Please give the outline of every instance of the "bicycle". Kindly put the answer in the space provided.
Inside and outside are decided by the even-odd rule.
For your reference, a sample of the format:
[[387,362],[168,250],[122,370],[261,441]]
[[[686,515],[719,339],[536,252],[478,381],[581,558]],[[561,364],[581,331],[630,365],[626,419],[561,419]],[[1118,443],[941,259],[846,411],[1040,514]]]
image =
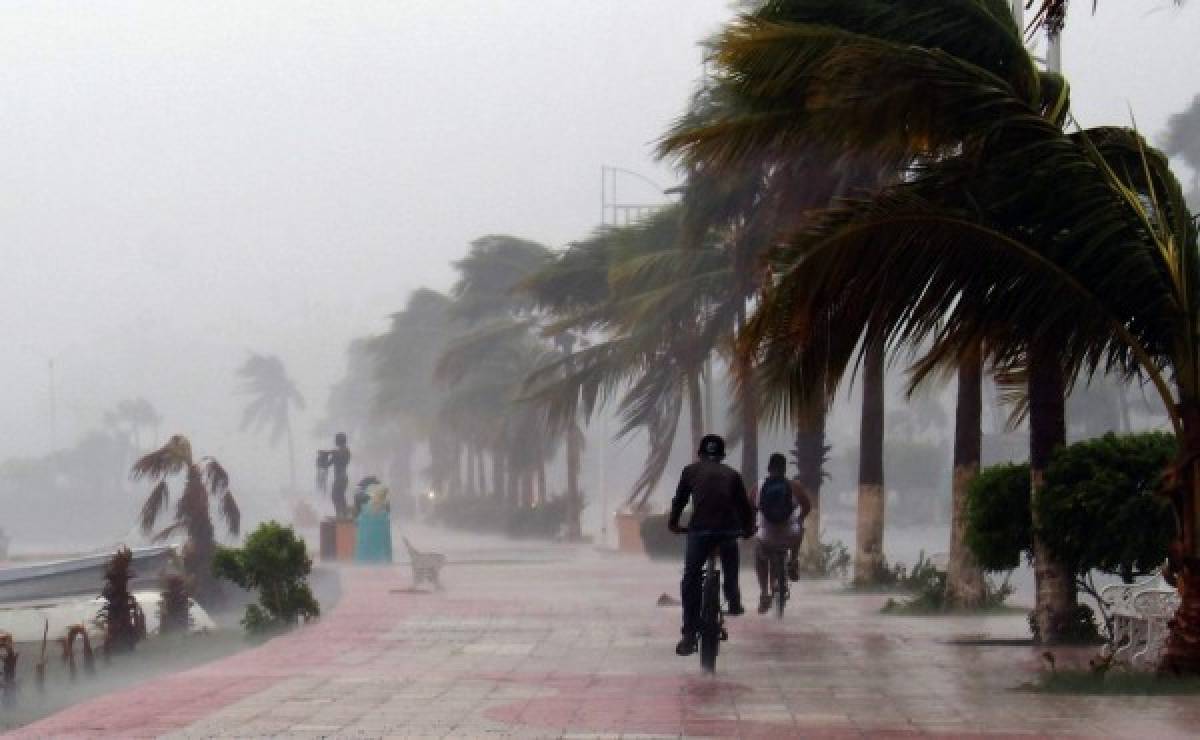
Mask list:
[[[702,579],[701,604],[697,633],[702,669],[708,673],[714,673],[720,642],[728,640],[728,633],[724,626],[723,614],[720,608],[721,594],[721,576],[718,564],[721,542],[714,544],[708,555]],[[687,534],[688,528],[681,528],[680,533]]]
[[775,607],[777,619],[782,619],[786,603],[790,596],[790,590],[786,570],[786,563],[788,555],[788,547],[771,547],[767,549],[768,565],[768,581],[771,591],[772,601]]

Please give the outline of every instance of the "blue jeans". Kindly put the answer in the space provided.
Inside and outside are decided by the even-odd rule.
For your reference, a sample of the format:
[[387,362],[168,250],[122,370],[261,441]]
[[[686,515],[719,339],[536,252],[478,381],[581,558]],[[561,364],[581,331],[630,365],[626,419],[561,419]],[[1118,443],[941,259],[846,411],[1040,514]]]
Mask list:
[[725,598],[729,605],[741,604],[738,581],[739,557],[737,538],[741,533],[734,531],[701,530],[688,532],[683,573],[681,584],[681,597],[683,609],[683,621],[682,632],[685,637],[693,636],[698,629],[702,598],[703,568],[712,549],[719,546]]

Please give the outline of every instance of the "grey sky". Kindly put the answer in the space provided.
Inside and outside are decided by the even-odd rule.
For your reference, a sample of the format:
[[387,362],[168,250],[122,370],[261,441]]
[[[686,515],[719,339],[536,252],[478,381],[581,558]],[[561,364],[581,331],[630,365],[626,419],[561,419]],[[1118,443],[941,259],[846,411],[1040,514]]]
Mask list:
[[[47,445],[46,359],[56,357],[60,390],[59,441],[68,444],[120,398],[145,395],[168,417],[164,430],[192,433],[198,447],[249,468],[258,443],[229,432],[237,423],[233,371],[249,350],[280,354],[311,403],[301,440],[340,372],[346,341],[374,330],[421,283],[444,290],[452,277],[448,265],[475,236],[502,231],[558,245],[586,234],[599,220],[600,164],[622,165],[671,183],[672,173],[651,160],[651,143],[683,106],[700,69],[698,42],[731,14],[726,0],[414,0],[383,2],[153,2],[6,2],[0,8],[0,238],[4,280],[0,309],[8,320],[0,410],[0,458],[44,451]],[[1077,116],[1084,125],[1128,123],[1131,106],[1143,131],[1153,134],[1198,92],[1200,8],[1172,9],[1168,0],[1107,0],[1093,19],[1088,2],[1076,2],[1065,42],[1065,71],[1072,78]]]

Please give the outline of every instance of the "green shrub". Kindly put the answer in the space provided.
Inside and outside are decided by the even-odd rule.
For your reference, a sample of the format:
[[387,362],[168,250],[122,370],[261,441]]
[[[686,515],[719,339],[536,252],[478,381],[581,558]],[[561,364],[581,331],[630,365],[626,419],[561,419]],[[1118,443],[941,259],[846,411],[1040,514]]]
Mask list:
[[1032,541],[1030,503],[1030,472],[1027,464],[1003,464],[985,468],[972,482],[968,490],[966,518],[967,522],[966,542],[982,568],[989,571],[1008,571],[1020,566],[1022,555],[1030,550]]
[[[1046,469],[1046,486],[1037,500],[1037,512],[1042,528],[1039,534],[1050,551],[1073,571],[1077,588],[1097,598],[1106,629],[1111,623],[1090,576],[1093,570],[1120,576],[1127,582],[1158,567],[1166,558],[1168,546],[1174,536],[1174,518],[1168,502],[1156,495],[1162,475],[1177,449],[1174,437],[1160,432],[1126,436],[1107,435],[1058,449]],[[1010,570],[1019,565],[1022,555],[1031,558],[1033,533],[1028,465],[1000,465],[983,470],[968,491],[966,541],[986,571]],[[1068,618],[1062,634],[1067,641],[1086,643],[1094,641],[1098,635],[1094,611],[1082,604]]]
[[[1038,516],[1043,525],[1041,536],[1055,556],[1067,563],[1079,576],[1095,570],[1128,578],[1150,572],[1165,560],[1168,544],[1174,536],[1174,520],[1168,503],[1155,494],[1161,476],[1176,449],[1174,438],[1161,432],[1128,436],[1108,435],[1058,449],[1047,468],[1045,489],[1038,498]],[[1029,556],[1032,546],[1029,465],[1001,465],[985,469],[968,488],[966,541],[986,571],[1010,570],[1019,565],[1022,554]]]
[[311,561],[307,554],[304,541],[296,536],[292,528],[271,521],[261,525],[249,535],[243,549],[218,547],[213,563],[214,574],[219,578],[225,578],[243,588],[259,590],[259,604],[248,604],[242,623],[249,632],[260,633],[295,625],[301,618],[307,620],[319,616],[319,606],[307,583],[307,577],[311,571]]
[[1047,536],[1047,543],[1058,557],[1082,570],[1096,570],[1121,576],[1126,580],[1155,571],[1166,557],[1167,547],[1175,535],[1174,516],[1167,498],[1156,495],[1164,471],[1177,450],[1175,438],[1162,432],[1122,437],[1109,435],[1068,446],[1055,455],[1047,469],[1047,486],[1038,501],[1038,513]]

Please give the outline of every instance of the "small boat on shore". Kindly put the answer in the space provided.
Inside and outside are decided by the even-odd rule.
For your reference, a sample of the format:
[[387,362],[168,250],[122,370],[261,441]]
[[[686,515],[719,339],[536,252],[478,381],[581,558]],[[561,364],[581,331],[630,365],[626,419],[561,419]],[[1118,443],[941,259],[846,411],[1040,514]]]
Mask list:
[[[106,566],[113,555],[112,550],[98,553],[43,562],[14,564],[0,568],[0,603],[20,602],[69,596],[98,594],[103,586],[103,578]],[[134,576],[130,583],[131,587],[157,587],[161,573],[175,555],[175,548],[172,544],[147,547],[132,548],[133,558],[132,569]]]

